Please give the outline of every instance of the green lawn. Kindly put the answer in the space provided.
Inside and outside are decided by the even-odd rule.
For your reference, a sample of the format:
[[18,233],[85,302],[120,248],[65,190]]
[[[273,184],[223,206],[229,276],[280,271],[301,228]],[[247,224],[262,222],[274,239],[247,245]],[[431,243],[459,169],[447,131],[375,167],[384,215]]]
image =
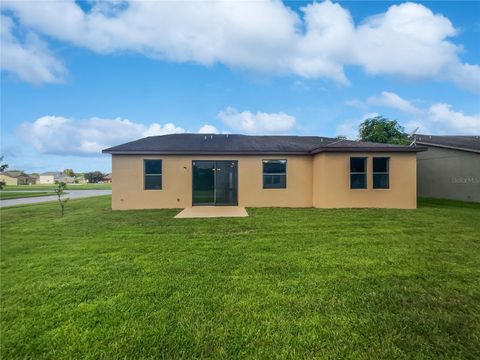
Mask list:
[[37,197],[41,196],[54,195],[54,193],[50,192],[36,192],[34,191],[30,192],[26,192],[6,191],[0,191],[0,200],[14,199],[21,198]]
[[[42,184],[38,184],[34,185],[9,185],[5,186],[5,190],[51,190],[55,189],[56,185]],[[105,189],[111,189],[111,183],[97,184],[91,183],[93,184],[68,184],[66,189],[73,190],[84,190]]]
[[123,211],[111,212],[109,196],[70,201],[64,218],[59,217],[58,204],[50,203],[1,209],[1,358],[59,359],[139,358],[310,358],[351,359],[452,358],[479,359],[480,353],[480,205],[421,199],[418,210],[391,210],[249,209],[250,217],[226,219],[173,219],[176,210]]

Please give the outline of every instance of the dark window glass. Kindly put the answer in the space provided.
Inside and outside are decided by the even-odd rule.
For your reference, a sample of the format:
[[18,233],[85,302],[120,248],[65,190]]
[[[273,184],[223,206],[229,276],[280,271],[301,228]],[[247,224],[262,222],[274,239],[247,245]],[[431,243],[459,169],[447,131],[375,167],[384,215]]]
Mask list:
[[264,175],[264,188],[286,188],[286,176],[284,175]]
[[263,165],[263,170],[264,174],[277,174],[281,173],[285,174],[286,172],[286,160],[264,160]]
[[267,189],[272,188],[286,188],[286,160],[263,160],[263,188]]
[[350,157],[350,171],[351,189],[366,189],[367,187],[366,161],[366,158],[362,157]]
[[378,172],[383,173],[388,173],[388,166],[389,158],[373,158],[373,172],[376,173]]
[[351,189],[364,189],[367,187],[366,184],[366,174],[351,174]]
[[353,173],[365,173],[366,171],[366,158],[362,157],[354,157],[350,158],[350,172]]
[[160,160],[145,160],[145,174],[156,175],[162,174],[162,161]]
[[373,188],[378,189],[389,189],[389,158],[383,157],[373,158]]
[[162,176],[160,175],[145,175],[145,189],[152,190],[157,190],[162,189]]
[[387,174],[373,174],[373,188],[382,189],[388,189],[389,187],[389,175]]
[[162,160],[144,160],[144,188],[147,190],[158,190],[162,189]]

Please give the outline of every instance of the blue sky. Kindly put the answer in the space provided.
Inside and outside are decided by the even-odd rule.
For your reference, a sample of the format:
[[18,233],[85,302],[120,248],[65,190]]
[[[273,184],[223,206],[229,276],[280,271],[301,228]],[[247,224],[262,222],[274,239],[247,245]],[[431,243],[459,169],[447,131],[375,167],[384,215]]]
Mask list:
[[434,2],[412,3],[375,1],[367,2],[206,2],[202,3],[142,2],[49,2],[3,1],[1,31],[2,50],[1,95],[1,151],[11,168],[37,172],[72,168],[77,171],[110,170],[110,156],[99,154],[100,149],[145,136],[178,132],[221,132],[252,134],[344,135],[355,139],[359,122],[378,113],[397,120],[409,131],[419,126],[421,132],[436,134],[480,134],[480,2]]

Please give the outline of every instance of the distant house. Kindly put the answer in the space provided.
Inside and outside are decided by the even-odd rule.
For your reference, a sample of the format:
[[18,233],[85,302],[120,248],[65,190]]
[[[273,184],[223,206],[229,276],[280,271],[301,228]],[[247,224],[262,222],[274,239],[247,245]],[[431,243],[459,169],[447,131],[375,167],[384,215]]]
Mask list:
[[71,184],[75,183],[75,178],[71,176],[67,176],[63,175],[64,176],[59,177],[57,181],[59,182],[63,182],[67,184]]
[[416,144],[428,147],[428,151],[417,154],[417,167],[418,195],[424,197],[442,198],[458,200],[480,202],[480,136],[448,136],[416,135]]
[[0,180],[1,180],[5,181],[6,185],[22,185],[35,184],[36,180],[35,178],[21,171],[8,171],[6,172],[0,173]]
[[111,183],[112,181],[112,174],[110,173],[108,174],[107,174],[103,177],[102,181],[105,183]]
[[53,184],[58,181],[59,182],[64,182],[68,184],[74,183],[75,179],[74,177],[66,176],[64,173],[60,172],[45,172],[39,175],[39,183],[42,184]]
[[77,184],[84,184],[88,183],[86,179],[84,178],[83,174],[78,175],[78,173],[75,177],[74,182]]
[[33,180],[34,178],[34,182],[36,185],[39,181],[39,174],[35,173],[30,174],[29,175]]
[[39,175],[39,183],[42,184],[54,184],[56,180],[58,180],[59,177],[63,175],[63,173],[59,172],[45,172]]

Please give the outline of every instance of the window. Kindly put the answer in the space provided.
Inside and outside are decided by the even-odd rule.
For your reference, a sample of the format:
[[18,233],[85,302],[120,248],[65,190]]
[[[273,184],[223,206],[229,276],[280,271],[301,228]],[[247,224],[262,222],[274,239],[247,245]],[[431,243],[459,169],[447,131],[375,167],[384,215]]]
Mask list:
[[286,188],[286,166],[287,160],[263,160],[263,189],[280,188]]
[[367,189],[367,179],[366,166],[367,158],[363,157],[350,157],[350,173],[351,189]]
[[389,189],[389,157],[379,157],[377,158],[373,158],[373,189]]
[[162,160],[144,160],[144,190],[162,190]]

